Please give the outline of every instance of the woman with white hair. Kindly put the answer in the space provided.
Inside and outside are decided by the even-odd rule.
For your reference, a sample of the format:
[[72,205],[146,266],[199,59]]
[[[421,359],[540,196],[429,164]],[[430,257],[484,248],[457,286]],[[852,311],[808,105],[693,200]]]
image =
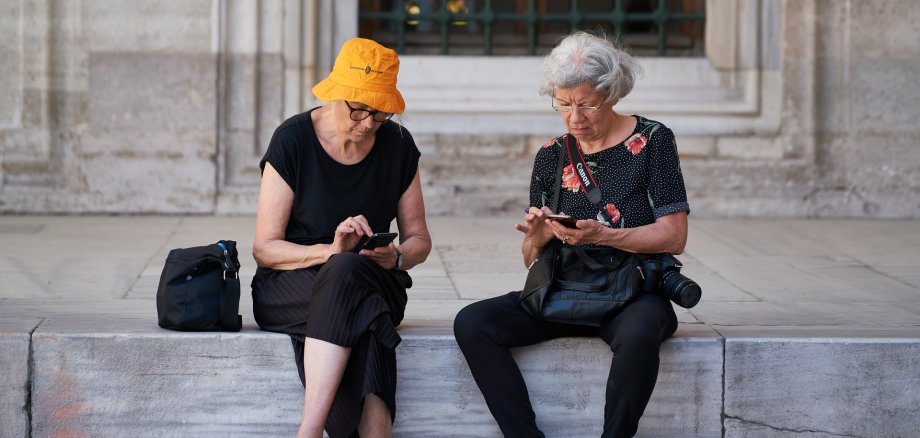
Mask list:
[[[635,60],[606,39],[579,31],[566,37],[545,59],[541,94],[550,96],[565,125],[568,133],[550,140],[537,152],[531,180],[529,208],[516,228],[524,234],[522,249],[525,266],[530,266],[548,244],[614,248],[640,256],[661,253],[682,254],[687,237],[689,207],[672,131],[662,124],[641,116],[620,114],[614,106],[631,91],[639,68]],[[605,318],[598,326],[554,322],[533,316],[519,305],[519,291],[471,304],[459,312],[454,323],[455,336],[489,408],[506,437],[542,437],[528,395],[526,385],[509,349],[569,336],[590,336],[603,338],[614,354],[607,382],[603,437],[633,436],[657,381],[660,343],[672,335],[678,324],[669,300],[658,293],[643,293]],[[585,185],[572,162],[585,163],[601,192],[601,202],[588,200]],[[578,220],[567,225],[548,217],[552,198],[558,193],[558,210]],[[565,154],[561,179],[556,176],[560,154]],[[574,143],[581,158],[572,157],[566,144]]]

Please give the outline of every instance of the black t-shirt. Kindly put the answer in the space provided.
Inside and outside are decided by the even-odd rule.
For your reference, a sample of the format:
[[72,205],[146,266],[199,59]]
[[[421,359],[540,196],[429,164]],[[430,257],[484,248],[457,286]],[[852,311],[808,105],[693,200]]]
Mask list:
[[[657,218],[679,211],[690,212],[673,132],[661,123],[635,115],[637,121],[636,129],[624,142],[595,153],[584,155],[584,159],[602,193],[602,201],[614,221],[612,226],[618,228],[631,228],[653,223]],[[530,205],[540,207],[551,204],[553,189],[561,183],[554,179],[559,153],[566,154],[564,163],[558,212],[563,212],[579,219],[600,219],[597,207],[586,198],[566,152],[565,135],[549,140],[537,153],[532,174],[530,193]]]
[[310,113],[315,109],[293,116],[284,122],[275,130],[267,151],[259,164],[262,170],[268,161],[294,192],[292,210],[285,232],[285,240],[300,244],[332,243],[335,229],[346,217],[364,214],[374,232],[386,232],[396,216],[399,199],[411,183],[417,171],[420,153],[408,131],[394,121],[384,122],[376,133],[375,142],[369,154],[360,162],[350,165],[337,162],[325,152],[316,135]]

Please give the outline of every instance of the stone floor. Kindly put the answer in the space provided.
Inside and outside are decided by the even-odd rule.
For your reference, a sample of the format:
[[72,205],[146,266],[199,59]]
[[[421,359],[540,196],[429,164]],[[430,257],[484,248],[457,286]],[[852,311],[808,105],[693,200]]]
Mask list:
[[[719,326],[872,328],[887,327],[920,330],[920,221],[786,220],[691,220],[683,273],[698,282],[704,291],[701,303],[692,310],[678,309],[681,320]],[[0,216],[0,300],[82,301],[153,300],[162,263],[171,248],[208,244],[220,239],[231,239],[239,242],[244,290],[240,308],[247,324],[253,324],[247,287],[256,266],[250,255],[254,223],[253,217],[87,216]],[[516,217],[464,218],[435,217],[428,220],[435,246],[427,261],[411,271],[416,286],[411,289],[407,320],[451,320],[458,309],[469,302],[520,288],[526,275],[519,252],[520,234],[513,229]]]
[[[785,220],[692,219],[683,272],[702,286],[704,299],[693,309],[676,308],[686,342],[669,343],[667,352],[684,352],[664,360],[656,396],[677,390],[666,387],[694,372],[677,361],[691,358],[694,342],[711,343],[714,351],[715,388],[703,394],[711,421],[688,436],[703,436],[720,429],[723,436],[834,436],[920,436],[920,257],[920,221]],[[97,367],[104,352],[125,354],[118,341],[147,342],[160,335],[163,349],[176,348],[176,334],[157,329],[154,295],[165,256],[171,248],[203,245],[223,238],[239,241],[243,284],[247,286],[256,266],[250,255],[254,218],[197,216],[4,216],[0,218],[0,350],[0,365],[9,379],[0,382],[0,437],[23,436],[17,432],[29,429],[38,435],[67,432],[56,416],[75,406],[60,407],[55,395],[61,388],[64,367]],[[462,364],[446,330],[458,310],[470,302],[520,288],[526,275],[519,254],[520,234],[514,230],[515,217],[461,218],[435,217],[428,219],[435,246],[427,262],[410,271],[415,279],[402,332],[413,337],[403,350],[405,357],[423,357],[437,350],[450,350],[445,358],[458,373]],[[240,307],[249,341],[221,338],[259,348],[266,341],[255,330],[248,290],[244,285]],[[467,376],[457,388],[486,424],[490,420]],[[652,400],[651,418],[673,410],[672,399]],[[414,422],[397,420],[402,436],[426,436]],[[111,368],[82,377],[97,385],[113,375]],[[654,423],[643,421],[639,436],[655,436]],[[601,357],[601,345],[576,357]],[[703,420],[671,419],[678,424],[700,424]],[[529,350],[523,356],[540,357],[542,350]],[[55,415],[29,417],[50,408]],[[564,342],[551,345],[554,349],[570,350]],[[111,346],[98,339],[118,339]],[[605,374],[606,365],[599,365],[597,372]],[[66,342],[67,349],[51,348]],[[22,382],[33,382],[27,391]]]

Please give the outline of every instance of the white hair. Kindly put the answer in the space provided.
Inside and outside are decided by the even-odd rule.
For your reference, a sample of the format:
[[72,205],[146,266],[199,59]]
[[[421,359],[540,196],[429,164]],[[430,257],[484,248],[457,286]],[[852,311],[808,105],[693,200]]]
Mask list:
[[540,90],[540,95],[551,96],[556,88],[571,88],[584,84],[588,84],[598,91],[607,95],[609,101],[617,101],[630,93],[637,75],[641,74],[641,68],[634,58],[602,36],[596,36],[580,30],[565,37],[544,59],[543,68],[544,72]]

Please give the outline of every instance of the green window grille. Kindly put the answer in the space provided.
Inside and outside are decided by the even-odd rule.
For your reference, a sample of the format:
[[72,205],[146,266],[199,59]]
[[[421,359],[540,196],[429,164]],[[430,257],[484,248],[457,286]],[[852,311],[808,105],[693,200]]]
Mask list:
[[705,0],[412,0],[359,0],[359,35],[396,49],[399,54],[428,55],[493,55],[510,56],[543,55],[553,48],[560,38],[575,29],[605,33],[613,36],[634,54],[639,56],[704,57]]

